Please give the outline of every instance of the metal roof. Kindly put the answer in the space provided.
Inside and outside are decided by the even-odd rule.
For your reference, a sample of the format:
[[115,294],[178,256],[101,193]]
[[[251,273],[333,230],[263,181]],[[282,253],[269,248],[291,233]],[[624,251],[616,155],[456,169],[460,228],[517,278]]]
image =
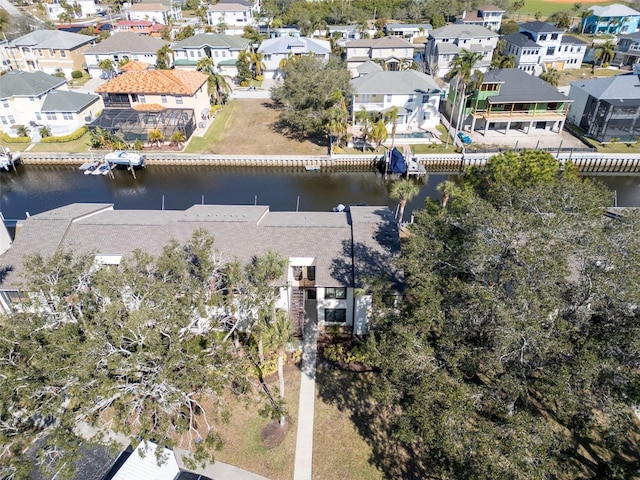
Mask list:
[[86,35],[58,30],[36,30],[9,42],[9,46],[24,46],[34,48],[62,50],[72,50],[95,40],[95,37]]
[[409,70],[405,71],[381,71],[375,72],[352,79],[351,83],[355,92],[359,94],[408,94],[420,92],[423,93],[439,93],[440,89],[431,76],[414,70]]
[[614,76],[587,80],[580,80],[571,83],[571,90],[576,89],[582,90],[597,99],[604,100],[633,100],[640,99],[640,75],[628,74],[618,75]]
[[7,72],[5,75],[0,76],[0,98],[9,98],[15,96],[39,96],[53,89],[65,84],[67,80],[46,74],[40,71],[34,72],[27,72],[16,70]]
[[484,74],[484,81],[487,83],[502,83],[499,95],[495,96],[490,96],[487,100],[491,103],[530,102],[569,102],[569,98],[561,93],[555,88],[548,83],[541,79],[516,68],[502,69],[491,70]]
[[41,112],[72,112],[77,113],[83,110],[88,106],[97,101],[100,97],[97,95],[59,90],[54,90],[47,94],[41,108]]
[[91,47],[85,52],[85,56],[95,54],[131,53],[154,54],[163,46],[169,44],[169,42],[161,39],[143,34],[139,34],[132,32],[118,32],[99,43]]

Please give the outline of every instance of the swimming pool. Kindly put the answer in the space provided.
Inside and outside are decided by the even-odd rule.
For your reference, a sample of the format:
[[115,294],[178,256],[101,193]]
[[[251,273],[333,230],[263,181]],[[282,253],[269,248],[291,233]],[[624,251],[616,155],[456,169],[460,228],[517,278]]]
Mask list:
[[396,140],[397,139],[418,138],[432,138],[432,134],[429,132],[412,132],[408,133],[399,133],[395,135]]

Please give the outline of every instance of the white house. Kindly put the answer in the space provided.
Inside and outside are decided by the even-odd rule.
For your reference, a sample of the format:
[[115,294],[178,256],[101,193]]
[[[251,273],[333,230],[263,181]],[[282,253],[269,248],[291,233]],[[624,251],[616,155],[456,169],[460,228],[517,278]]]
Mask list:
[[163,25],[167,25],[182,18],[182,11],[179,6],[173,4],[167,5],[160,3],[135,3],[121,9],[126,20],[135,21],[143,20],[154,21]]
[[54,136],[66,135],[89,123],[104,107],[102,100],[98,95],[80,93],[68,91],[65,79],[58,78],[41,72],[28,72],[13,70],[0,77],[0,130],[12,136],[16,136],[16,126],[20,125],[28,127],[32,138],[39,139],[39,127],[48,126]]
[[423,130],[434,129],[440,120],[439,107],[442,90],[429,75],[414,70],[400,71],[385,71],[379,70],[351,79],[352,93],[352,121],[357,127],[356,114],[363,109],[367,111],[383,114],[394,106],[398,108],[398,116],[396,131],[399,133],[422,129]]
[[[65,3],[72,7],[69,14],[71,18],[85,18],[95,16],[97,12],[95,0],[70,0]],[[51,3],[44,3],[48,18],[55,22],[59,22],[59,14],[68,13],[63,6],[64,2],[61,5],[61,0],[52,0]],[[77,3],[78,7],[73,9]]]
[[113,35],[101,42],[93,46],[84,52],[85,61],[88,71],[92,77],[99,77],[103,75],[103,71],[98,66],[101,61],[107,59],[112,60],[117,71],[118,62],[125,59],[143,62],[151,65],[155,65],[157,61],[156,52],[165,45],[170,44],[167,41],[144,34],[138,34],[131,32],[120,32]]
[[[520,23],[520,33],[505,36],[506,48],[506,53],[516,55],[518,68],[520,57],[528,54],[529,58],[524,59],[529,68],[524,70],[538,75],[544,69],[553,68],[559,70],[570,68],[580,68],[587,48],[587,43],[573,36],[564,34],[564,30],[549,23],[538,21]],[[536,71],[530,67],[533,63],[533,50],[537,50],[539,57],[537,64],[542,67]],[[526,37],[541,48],[534,47],[523,38]],[[524,42],[527,46],[521,47]]]
[[174,52],[174,67],[179,68],[194,69],[200,59],[208,57],[212,59],[215,67],[219,73],[232,77],[237,75],[236,63],[239,53],[248,50],[250,41],[244,37],[213,33],[201,33],[177,42],[173,43],[171,48]]
[[221,33],[225,33],[241,35],[246,26],[257,27],[257,22],[256,15],[259,10],[258,4],[247,0],[223,0],[207,8],[207,21],[209,25],[217,28]]
[[431,24],[413,24],[391,23],[387,23],[384,28],[385,34],[388,36],[393,36],[403,38],[411,42],[414,38],[423,37],[427,37],[429,32],[432,28]]
[[352,73],[352,77],[356,75],[357,67],[370,60],[375,62],[384,63],[388,70],[401,70],[404,64],[409,64],[413,61],[414,55],[414,45],[403,39],[395,37],[383,37],[375,39],[362,39],[353,41],[346,44],[346,56],[347,66]]
[[[133,210],[114,210],[113,204],[73,204],[28,217],[11,247],[0,258],[0,266],[9,273],[0,279],[0,311],[10,309],[14,302],[20,302],[20,280],[23,273],[23,259],[26,254],[41,253],[45,258],[59,249],[68,249],[77,254],[93,252],[98,256],[109,253],[112,258],[128,258],[137,248],[157,256],[170,238],[185,243],[197,229],[204,229],[214,235],[216,248],[223,261],[239,260],[243,265],[271,250],[288,260],[286,272],[279,280],[280,299],[278,307],[290,312],[295,327],[300,332],[305,321],[315,321],[321,329],[333,324],[358,334],[367,333],[373,295],[366,280],[381,274],[398,286],[399,280],[393,266],[393,257],[399,252],[399,238],[396,220],[387,206],[354,206],[347,212],[273,212],[266,206],[196,205],[183,211],[166,210],[143,213]],[[113,242],[114,238],[128,238],[126,242]]]
[[431,75],[445,77],[451,69],[450,64],[459,54],[462,49],[480,53],[481,57],[474,67],[484,73],[490,68],[494,50],[497,45],[499,35],[483,26],[476,25],[452,24],[429,31],[429,38],[425,46],[425,55],[426,69]]
[[258,53],[264,54],[264,61],[266,68],[266,73],[274,76],[278,76],[281,62],[287,60],[293,56],[311,55],[328,60],[331,52],[330,42],[325,40],[298,36],[293,37],[289,36],[283,36],[264,40],[258,48]]
[[464,11],[461,15],[457,16],[455,22],[456,24],[477,25],[482,26],[496,32],[500,29],[502,20],[505,10],[494,5],[486,5],[477,8],[476,12],[470,12]]

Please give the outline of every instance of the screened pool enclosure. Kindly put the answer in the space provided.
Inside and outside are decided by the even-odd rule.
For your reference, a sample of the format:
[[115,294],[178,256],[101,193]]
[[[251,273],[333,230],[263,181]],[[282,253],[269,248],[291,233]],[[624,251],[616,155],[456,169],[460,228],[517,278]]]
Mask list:
[[89,125],[90,129],[99,127],[121,137],[128,142],[139,140],[146,141],[148,132],[157,129],[163,133],[165,139],[169,139],[176,131],[182,131],[188,139],[193,133],[196,127],[196,123],[194,111],[190,109],[164,109],[160,111],[140,111],[132,109],[107,109]]

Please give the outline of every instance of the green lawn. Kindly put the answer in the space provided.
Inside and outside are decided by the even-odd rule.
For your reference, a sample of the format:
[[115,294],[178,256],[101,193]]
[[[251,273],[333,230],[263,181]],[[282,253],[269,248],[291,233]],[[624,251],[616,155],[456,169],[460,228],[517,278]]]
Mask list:
[[[578,1],[574,2],[556,2],[544,0],[526,0],[524,7],[518,12],[511,14],[511,18],[517,21],[525,21],[528,17],[532,17],[538,12],[541,16],[541,20],[544,20],[548,17],[557,12],[566,11],[573,13],[572,7],[574,3],[579,3]],[[615,0],[604,0],[598,2],[596,5],[603,6],[615,3],[620,3]],[[584,3],[584,8],[588,8],[592,4],[588,3]],[[580,21],[576,17],[575,22]]]
[[63,143],[37,143],[29,150],[32,152],[63,152],[72,153],[85,152],[89,150],[89,134],[87,133],[76,140]]
[[222,108],[223,109],[218,110],[214,119],[203,137],[192,137],[190,141],[184,150],[184,153],[202,153],[206,152],[210,145],[215,143],[220,142],[227,128],[228,122],[235,108],[235,102],[231,102]]
[[31,144],[29,143],[8,143],[1,141],[0,142],[0,146],[3,147],[10,149],[10,151],[23,151]]
[[82,77],[78,79],[74,79],[72,78],[69,82],[69,86],[72,88],[81,86],[85,84],[90,78],[89,74],[87,72],[83,72],[83,76]]

